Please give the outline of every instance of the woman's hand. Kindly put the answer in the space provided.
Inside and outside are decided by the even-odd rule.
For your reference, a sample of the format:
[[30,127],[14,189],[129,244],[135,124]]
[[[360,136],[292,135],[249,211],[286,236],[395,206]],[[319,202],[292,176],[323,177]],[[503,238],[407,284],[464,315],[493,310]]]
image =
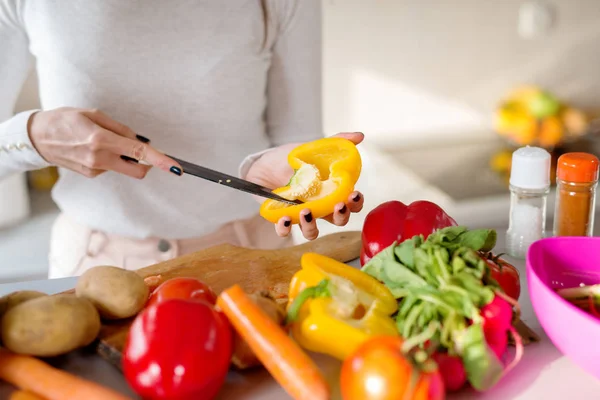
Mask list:
[[95,177],[107,171],[114,171],[139,179],[143,178],[151,167],[147,165],[138,164],[138,161],[143,161],[151,165],[178,175],[182,174],[181,166],[170,158],[159,152],[148,144],[148,139],[135,133],[128,127],[112,119],[100,111],[72,108],[60,108],[36,113],[30,118],[28,130],[32,143],[41,156],[51,164],[69,169],[91,178]]
[[[299,145],[297,143],[280,146],[266,153],[254,163],[248,172],[246,179],[269,188],[276,189],[274,188],[285,186],[293,174],[293,170],[288,163],[287,158],[290,151]],[[346,203],[340,203],[336,204],[331,214],[322,218],[338,226],[343,226],[347,224],[351,213],[360,212],[363,206],[364,198],[360,192],[356,191],[351,193]],[[309,240],[317,238],[319,233],[316,222],[311,213],[310,209],[301,210],[300,227],[304,237]],[[275,227],[276,231],[279,236],[288,236],[291,230],[291,221],[287,216],[279,220]],[[340,133],[334,136],[345,138],[358,145],[365,138],[362,133]]]

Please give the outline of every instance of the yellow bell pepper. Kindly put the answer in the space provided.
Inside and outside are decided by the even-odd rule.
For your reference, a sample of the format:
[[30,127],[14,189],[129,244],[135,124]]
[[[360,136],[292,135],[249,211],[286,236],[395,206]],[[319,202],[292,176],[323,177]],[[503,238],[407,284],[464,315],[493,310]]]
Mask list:
[[[286,216],[291,218],[292,225],[299,223],[299,212],[308,207],[315,218],[322,218],[332,213],[335,205],[341,202],[346,202],[349,195],[354,191],[354,187],[361,173],[362,164],[360,155],[354,143],[344,138],[334,137],[328,137],[303,144],[292,150],[288,156],[288,163],[294,169],[295,174],[287,185],[274,190],[273,192],[287,199],[304,201],[299,205],[291,205],[269,199],[262,203],[259,214],[268,221],[275,223],[281,218]],[[310,176],[303,182],[294,183],[298,173],[301,169]]]
[[330,355],[340,360],[345,360],[361,343],[374,336],[398,336],[395,322],[391,316],[397,311],[397,302],[389,290],[375,279],[360,270],[324,256],[313,253],[305,253],[301,260],[302,269],[295,274],[290,283],[288,306],[288,320],[293,338],[303,347],[311,351]]

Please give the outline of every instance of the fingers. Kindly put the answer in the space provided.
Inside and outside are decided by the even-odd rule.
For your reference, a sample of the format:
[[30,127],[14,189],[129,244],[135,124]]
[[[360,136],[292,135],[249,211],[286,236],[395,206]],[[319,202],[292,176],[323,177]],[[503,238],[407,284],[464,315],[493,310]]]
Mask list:
[[364,139],[364,134],[360,132],[343,132],[335,135],[333,136],[335,137],[339,137],[347,139],[351,141],[356,145],[360,144]]
[[[182,168],[178,163],[165,155],[159,152],[148,144],[150,140],[143,136],[136,134],[132,129],[125,125],[114,120],[100,110],[91,110],[84,113],[86,116],[97,125],[104,129],[105,133],[105,138],[106,149],[117,155],[123,155],[137,160],[144,161],[165,171],[173,173],[180,176],[182,175]],[[134,172],[136,175],[140,173],[141,169],[137,168]],[[106,133],[112,133],[117,134],[112,137]],[[115,165],[122,165],[118,161]]]
[[[308,209],[303,209],[300,214],[300,228],[304,237],[308,240],[313,240],[317,238],[319,233],[315,220],[312,216],[312,212]],[[275,226],[276,234],[281,237],[285,237],[289,235],[291,231],[291,219],[288,217],[282,217]]]
[[182,168],[178,163],[165,155],[159,152],[151,146],[137,139],[132,139],[117,135],[108,130],[102,129],[95,136],[92,140],[96,142],[92,147],[100,151],[107,151],[118,156],[123,155],[139,161],[145,161],[154,166],[164,171],[169,172],[181,176],[182,174]]
[[124,140],[129,141],[129,144],[122,144],[128,147],[124,154],[136,159],[145,161],[154,166],[164,171],[172,173],[176,175],[181,176],[183,172],[181,165],[162,153],[158,151],[149,145],[135,140],[125,139]]
[[275,226],[275,229],[278,236],[282,237],[286,237],[290,234],[291,230],[291,219],[288,217],[282,217]]
[[333,214],[332,214],[326,219],[337,226],[344,226],[348,223],[350,216],[350,212],[348,207],[343,203],[339,203],[335,206]]
[[[87,117],[95,123],[103,128],[125,137],[132,139],[136,139],[136,135],[137,136],[133,130],[127,126],[114,120],[100,110],[91,110],[84,113]],[[144,142],[149,142],[146,138],[142,137]]]
[[361,192],[355,191],[354,192],[350,194],[348,200],[348,204],[347,202],[348,207],[352,213],[357,213],[361,211],[363,207],[364,203],[364,197]]
[[309,209],[305,209],[300,212],[300,228],[302,232],[304,237],[308,240],[313,240],[317,238],[319,233],[316,222],[312,215],[311,211]]
[[348,223],[351,213],[357,213],[361,211],[363,207],[364,203],[364,197],[360,192],[356,191],[349,195],[348,199],[346,204],[342,203],[338,203],[334,208],[334,212],[331,214],[323,218],[327,221],[337,226],[344,226]]
[[94,178],[103,173],[107,171],[97,169],[93,169],[83,165],[77,165],[72,168],[73,170],[78,172],[88,178]]
[[[350,214],[360,212],[364,204],[364,197],[360,192],[356,191],[349,195],[347,204],[339,203],[334,207],[333,213],[323,218],[329,222],[337,226],[345,226],[349,222]],[[309,209],[305,209],[300,212],[300,228],[304,237],[308,240],[313,240],[318,237],[319,231],[315,220]],[[288,236],[291,231],[291,221],[289,217],[282,217],[275,226],[276,233],[282,237]]]
[[114,171],[138,179],[144,178],[151,167],[149,166],[139,164],[136,160],[125,156],[119,156],[107,151],[101,151],[92,157],[79,167],[79,172],[85,176],[91,178],[93,178],[107,171]]
[[[303,209],[300,214],[300,228],[304,237],[308,240],[313,240],[317,238],[319,232],[317,227],[316,222],[312,215],[311,211],[308,209]],[[275,226],[276,234],[281,237],[285,237],[289,235],[291,231],[291,219],[288,217],[282,217]]]
[[139,164],[133,160],[128,160],[123,156],[119,157],[115,157],[114,163],[112,163],[112,170],[131,177],[138,179],[143,179],[151,168],[150,166],[143,165]]

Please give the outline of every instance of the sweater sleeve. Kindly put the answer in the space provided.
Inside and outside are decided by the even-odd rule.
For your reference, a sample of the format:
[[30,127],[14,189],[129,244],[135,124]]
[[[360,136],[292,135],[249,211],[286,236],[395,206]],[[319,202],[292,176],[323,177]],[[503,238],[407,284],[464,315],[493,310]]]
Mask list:
[[17,0],[0,0],[0,179],[12,173],[38,169],[49,165],[38,153],[33,146],[29,137],[27,128],[30,116],[37,110],[25,111],[13,116],[14,109],[18,96],[31,67],[31,57],[28,50],[28,40],[19,13]]
[[[288,143],[311,141],[323,137],[322,122],[322,52],[321,2],[317,0],[269,1],[271,18],[276,18],[275,24],[270,24],[270,29],[276,29],[276,35],[272,49],[271,66],[268,73],[266,123],[267,133],[273,147]],[[248,156],[242,163],[239,171],[240,177],[245,177],[249,168],[265,151]]]

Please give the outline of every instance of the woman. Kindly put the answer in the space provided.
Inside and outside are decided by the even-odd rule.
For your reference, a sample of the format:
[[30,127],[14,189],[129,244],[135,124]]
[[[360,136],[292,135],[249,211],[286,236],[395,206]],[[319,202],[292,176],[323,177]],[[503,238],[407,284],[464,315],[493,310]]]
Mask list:
[[[135,269],[222,242],[250,247],[273,248],[289,245],[290,221],[286,217],[273,226],[259,217],[255,198],[182,173],[182,168],[165,153],[273,188],[285,185],[292,173],[285,157],[295,145],[321,137],[321,35],[320,2],[316,0],[252,0],[220,1],[198,0],[149,1],[85,0],[0,0],[0,118],[4,121],[0,126],[0,176],[55,165],[60,167],[60,178],[51,194],[62,212],[52,230],[49,277],[76,276],[94,265],[107,264]],[[32,110],[10,117],[16,99],[31,64],[31,54],[36,61],[42,110]],[[350,213],[360,211],[364,199],[357,191],[344,203],[337,204],[327,219],[337,225],[346,225]],[[306,239],[316,239],[318,231],[309,209],[303,211],[300,226]],[[343,135],[358,144],[363,134]]]

